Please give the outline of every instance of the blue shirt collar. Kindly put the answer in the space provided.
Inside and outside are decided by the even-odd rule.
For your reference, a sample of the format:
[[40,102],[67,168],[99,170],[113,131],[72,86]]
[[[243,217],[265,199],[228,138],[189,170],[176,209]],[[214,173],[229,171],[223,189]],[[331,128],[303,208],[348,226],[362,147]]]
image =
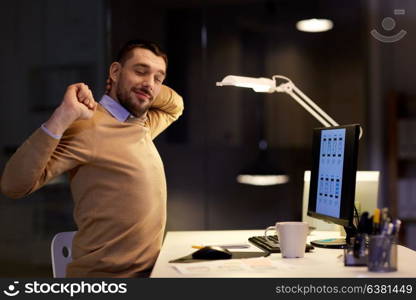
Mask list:
[[105,94],[101,99],[99,102],[105,109],[119,121],[121,122],[125,122],[130,116],[131,115],[129,111],[124,108],[121,104],[113,99],[109,96]]

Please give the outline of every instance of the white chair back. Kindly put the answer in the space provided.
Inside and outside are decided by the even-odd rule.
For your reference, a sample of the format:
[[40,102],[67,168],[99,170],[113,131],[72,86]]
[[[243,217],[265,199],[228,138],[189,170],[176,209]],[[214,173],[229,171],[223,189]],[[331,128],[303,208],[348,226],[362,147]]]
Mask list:
[[72,241],[76,231],[70,232],[62,232],[55,235],[51,243],[51,254],[53,274],[54,278],[66,278],[66,268],[68,264],[72,261]]

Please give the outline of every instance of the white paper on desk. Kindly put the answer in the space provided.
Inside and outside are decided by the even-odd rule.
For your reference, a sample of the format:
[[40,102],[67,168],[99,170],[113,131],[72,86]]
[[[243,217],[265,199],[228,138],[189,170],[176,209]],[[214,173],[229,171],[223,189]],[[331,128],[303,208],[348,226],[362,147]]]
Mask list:
[[216,274],[238,272],[247,272],[251,273],[266,272],[272,272],[278,270],[282,271],[286,268],[280,265],[275,261],[270,260],[268,257],[261,257],[257,258],[238,259],[226,260],[218,260],[206,262],[186,263],[181,264],[175,263],[171,264],[176,270],[182,274],[187,275],[203,275]]

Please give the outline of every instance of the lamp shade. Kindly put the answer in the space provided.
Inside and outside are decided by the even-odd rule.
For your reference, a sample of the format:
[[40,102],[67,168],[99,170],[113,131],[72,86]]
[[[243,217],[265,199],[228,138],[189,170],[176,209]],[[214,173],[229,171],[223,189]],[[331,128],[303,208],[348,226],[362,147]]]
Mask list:
[[224,77],[222,81],[215,84],[218,86],[232,86],[248,88],[252,88],[256,92],[273,93],[275,90],[275,80],[267,78],[260,77],[262,78],[256,78],[240,76],[233,75],[229,75]]

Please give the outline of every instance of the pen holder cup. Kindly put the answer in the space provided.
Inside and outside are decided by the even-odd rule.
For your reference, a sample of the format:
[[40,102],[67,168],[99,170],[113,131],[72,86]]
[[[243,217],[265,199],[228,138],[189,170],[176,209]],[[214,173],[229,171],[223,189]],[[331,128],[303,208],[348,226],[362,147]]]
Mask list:
[[370,235],[369,239],[368,258],[368,270],[371,272],[390,272],[397,271],[397,241],[396,236],[388,235]]

